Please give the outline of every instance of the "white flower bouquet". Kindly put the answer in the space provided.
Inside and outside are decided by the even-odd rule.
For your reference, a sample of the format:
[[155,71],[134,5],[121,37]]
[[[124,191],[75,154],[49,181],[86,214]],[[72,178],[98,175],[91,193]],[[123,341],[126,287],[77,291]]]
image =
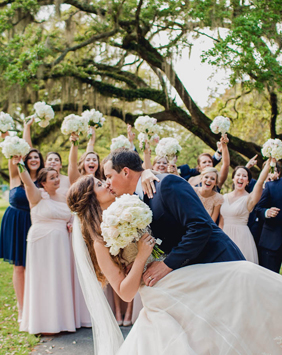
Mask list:
[[[140,134],[139,132],[138,138],[140,147],[142,150],[146,143],[146,140],[148,140],[148,136],[145,134],[141,132]],[[160,140],[160,138],[158,134],[155,134],[150,137],[149,142],[150,145],[154,146],[158,144]]]
[[[282,159],[282,141],[279,139],[270,139],[265,142],[261,151],[263,156],[269,158],[271,158],[270,157],[275,159],[278,160]],[[275,164],[276,163],[271,161],[270,164],[272,172],[274,171]]]
[[[62,133],[65,135],[69,135],[73,133],[80,135],[80,133],[86,133],[88,128],[88,121],[84,118],[74,114],[70,114],[64,118],[61,128]],[[78,145],[78,140],[72,142],[74,145]]]
[[217,116],[210,125],[210,128],[212,132],[216,134],[220,133],[223,135],[230,130],[230,119],[227,117],[221,116]]
[[123,148],[122,147],[130,149],[131,145],[129,140],[123,135],[121,135],[116,138],[114,138],[112,139],[112,143],[110,147],[111,152],[119,148]]
[[1,133],[4,133],[12,129],[14,124],[14,122],[12,118],[9,114],[2,112],[0,112],[0,129]]
[[[30,146],[28,144],[25,140],[20,138],[17,136],[7,136],[4,141],[0,143],[0,147],[2,150],[2,152],[7,159],[11,159],[14,156],[23,156],[27,155],[30,150]],[[22,162],[18,164],[21,173],[25,170],[25,167],[23,162]]]
[[[135,195],[124,194],[120,197],[116,198],[115,202],[110,205],[107,210],[103,211],[101,227],[103,237],[106,243],[106,246],[110,248],[110,254],[115,256],[123,249],[131,243],[139,240],[144,233],[146,228],[152,222],[152,212],[148,206]],[[155,244],[152,254],[156,259],[163,253]]]
[[88,121],[88,125],[90,126],[89,133],[89,139],[92,135],[92,128],[90,127],[95,127],[97,128],[102,127],[105,121],[105,118],[104,118],[102,113],[101,112],[94,109],[89,110],[91,111],[87,110],[82,113],[82,118]]
[[174,163],[174,158],[178,156],[179,156],[180,152],[182,149],[181,145],[180,147],[178,140],[174,138],[169,137],[167,138],[162,138],[158,144],[155,151],[156,151],[157,156],[166,156],[168,159],[170,163]]
[[38,102],[34,104],[34,107],[36,114],[35,118],[35,122],[38,122],[39,126],[43,127],[44,128],[49,125],[49,121],[54,118],[55,115],[53,110],[51,106],[46,104],[45,102]]
[[141,116],[136,119],[136,120],[134,124],[135,129],[144,135],[139,136],[137,137],[143,140],[139,140],[143,150],[145,149],[145,145],[146,139],[149,143],[152,138],[152,137],[160,132],[160,128],[157,124],[157,120],[156,119],[149,116]]

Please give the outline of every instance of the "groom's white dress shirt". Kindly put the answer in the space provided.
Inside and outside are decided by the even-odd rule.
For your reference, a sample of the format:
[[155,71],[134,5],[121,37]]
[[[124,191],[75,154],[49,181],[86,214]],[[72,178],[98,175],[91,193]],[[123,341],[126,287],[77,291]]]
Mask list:
[[140,198],[143,202],[144,198],[144,193],[142,189],[141,178],[142,177],[140,177],[137,183],[136,189],[135,192]]

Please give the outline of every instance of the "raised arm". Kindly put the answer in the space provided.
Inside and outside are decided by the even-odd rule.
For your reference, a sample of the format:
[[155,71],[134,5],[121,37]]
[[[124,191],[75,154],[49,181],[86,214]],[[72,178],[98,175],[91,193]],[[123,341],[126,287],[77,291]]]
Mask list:
[[131,149],[130,147],[131,150],[135,150],[134,141],[135,137],[135,133],[132,130],[132,126],[129,124],[127,124],[127,136],[129,141],[131,145]]
[[229,141],[226,134],[222,137],[221,137],[220,141],[222,148],[222,166],[220,170],[218,186],[220,188],[222,187],[228,176],[228,174],[230,163],[230,157],[228,149],[227,144]]
[[260,174],[258,179],[254,187],[252,192],[251,192],[248,200],[248,204],[247,206],[249,211],[253,211],[252,210],[259,201],[262,195],[263,190],[263,186],[264,182],[266,179],[267,178],[270,167],[270,159],[268,159],[263,169]]
[[96,138],[96,134],[95,127],[90,126],[92,127],[88,128],[91,130],[91,134],[92,134],[88,142],[86,152],[92,152],[94,151],[94,147]]
[[30,116],[30,117],[25,118],[30,120],[26,121],[28,122],[24,121],[24,125],[23,138],[29,145],[32,148],[31,133],[31,125],[33,124],[34,120],[34,116]]
[[[31,207],[34,207],[41,199],[41,194],[39,190],[35,185],[30,176],[27,170],[26,169],[22,172],[21,173],[19,169],[19,174],[24,184],[26,192],[27,197],[29,201]],[[22,159],[22,157],[16,156],[15,155],[12,159],[12,164],[16,166],[17,166]]]
[[[79,172],[77,164],[78,156],[78,146],[72,143],[71,146],[69,157],[68,175],[69,177],[70,184],[73,184],[81,175]],[[77,136],[74,134],[72,134],[70,138],[70,141],[73,142],[73,141],[77,140]]]
[[148,142],[145,143],[144,156],[144,161],[143,165],[144,169],[153,169],[151,162],[151,153],[150,146]]
[[141,279],[146,262],[148,258],[152,251],[154,244],[155,243],[151,244],[150,241],[152,237],[146,233],[138,242],[138,253],[128,274],[126,275],[114,262],[109,253],[109,248],[105,247],[102,243],[98,241],[94,242],[94,248],[97,256],[97,260],[100,267],[103,273],[116,293],[126,302],[132,301],[137,292],[140,285]]

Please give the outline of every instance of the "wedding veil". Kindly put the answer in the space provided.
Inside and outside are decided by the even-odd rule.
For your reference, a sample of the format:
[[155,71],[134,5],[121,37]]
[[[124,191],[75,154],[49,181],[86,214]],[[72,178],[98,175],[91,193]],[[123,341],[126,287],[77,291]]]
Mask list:
[[115,355],[122,344],[124,340],[120,329],[116,321],[109,305],[106,299],[101,286],[97,279],[93,265],[87,248],[82,235],[80,225],[80,221],[77,215],[74,215],[73,231],[72,235],[73,241],[73,247],[79,280],[86,303],[91,316],[94,347],[94,355]]

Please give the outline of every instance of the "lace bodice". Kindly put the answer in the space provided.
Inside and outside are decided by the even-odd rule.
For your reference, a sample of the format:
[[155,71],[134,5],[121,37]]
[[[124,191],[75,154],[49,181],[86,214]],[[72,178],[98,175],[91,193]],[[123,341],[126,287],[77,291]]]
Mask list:
[[224,200],[223,196],[220,194],[216,192],[215,193],[215,194],[207,198],[202,196],[199,191],[199,188],[195,187],[194,189],[201,201],[205,208],[209,214],[211,216],[215,207],[223,204]]

